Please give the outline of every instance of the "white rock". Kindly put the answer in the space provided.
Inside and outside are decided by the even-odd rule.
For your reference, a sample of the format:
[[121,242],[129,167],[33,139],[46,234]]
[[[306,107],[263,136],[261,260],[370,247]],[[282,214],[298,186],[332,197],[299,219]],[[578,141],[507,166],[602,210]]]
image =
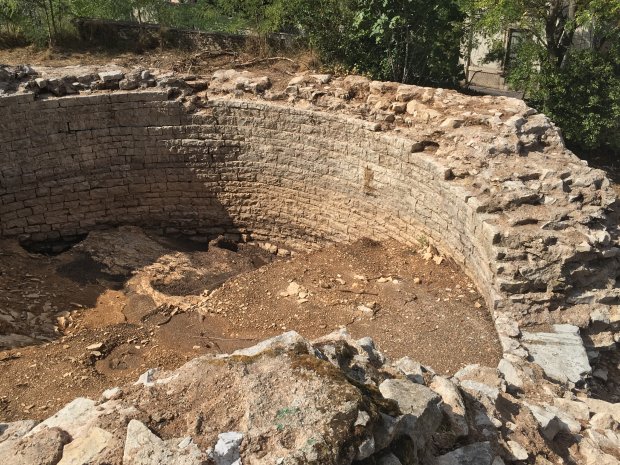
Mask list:
[[423,369],[420,363],[414,361],[408,357],[403,357],[395,362],[394,366],[410,380],[416,383],[420,384],[424,384]]
[[498,365],[498,369],[507,383],[511,386],[515,388],[519,389],[523,387],[523,380],[519,371],[512,362],[508,361],[505,357],[501,359]]
[[354,425],[355,426],[366,426],[370,420],[370,417],[368,413],[362,410],[358,411],[358,416]]
[[554,325],[554,333],[533,333],[523,332],[521,342],[525,347],[535,363],[542,367],[546,375],[555,380],[562,383],[570,382],[577,383],[591,373],[591,367],[581,338],[579,334],[579,328],[571,325]]
[[576,434],[581,431],[581,425],[579,421],[572,415],[568,412],[548,403],[544,403],[543,405],[546,410],[557,417],[561,431],[567,431],[571,433]]
[[219,434],[217,443],[213,451],[213,456],[216,465],[231,465],[239,460],[240,460],[240,448],[243,438],[243,434],[239,432],[228,432]]
[[280,295],[284,297],[291,296],[297,296],[301,290],[302,289],[300,285],[294,281],[293,281],[291,282],[290,282],[286,290],[286,291],[281,292]]
[[113,387],[115,388],[111,388],[104,391],[101,396],[101,400],[105,402],[106,401],[117,399],[122,396],[122,390],[118,387]]
[[476,381],[470,380],[462,380],[459,384],[462,389],[471,393],[473,392],[487,397],[493,401],[497,400],[500,390],[487,384]]
[[522,445],[515,441],[507,441],[507,443],[511,453],[515,460],[523,460],[523,461],[528,459],[529,455],[526,449]]
[[506,388],[504,380],[499,375],[499,370],[481,366],[478,364],[473,364],[465,367],[458,371],[454,376],[461,388],[467,391],[481,394],[493,400],[496,400],[500,392],[504,392]]
[[598,431],[590,429],[585,432],[585,435],[594,441],[601,449],[605,450],[614,451],[612,450],[620,451],[620,436],[615,432],[611,430],[600,430]]
[[561,429],[559,420],[556,415],[550,412],[543,407],[525,403],[525,405],[529,408],[539,425],[541,432],[545,438],[551,441]]
[[611,323],[610,322],[610,313],[608,309],[606,308],[602,308],[598,307],[600,308],[596,308],[591,312],[590,317],[592,323],[599,322],[607,324]]
[[590,416],[590,412],[588,407],[585,403],[562,398],[555,398],[553,401],[553,405],[558,408],[564,411],[576,419],[581,420],[588,420]]
[[87,434],[73,441],[65,446],[63,450],[63,455],[58,465],[86,465],[92,463],[108,448],[113,436],[112,434],[98,427],[93,427]]
[[584,398],[583,401],[588,407],[591,412],[598,413],[606,413],[612,416],[615,421],[620,423],[620,403],[611,403],[598,399],[588,398]]
[[494,457],[489,442],[481,442],[477,443],[474,443],[445,454],[436,458],[436,465],[491,465]]
[[619,465],[620,461],[614,457],[602,451],[594,441],[588,438],[585,438],[579,442],[579,452],[582,456],[584,460],[580,465]]
[[150,369],[149,369],[141,375],[140,376],[134,385],[137,385],[142,384],[147,387],[154,386],[154,384],[153,377],[156,372],[156,369],[152,368]]
[[439,407],[440,397],[430,389],[426,387],[412,382],[408,380],[392,379],[384,380],[379,386],[379,389],[384,398],[395,400],[410,426],[408,433],[417,446],[422,447],[430,435],[436,431],[442,420],[442,413]]
[[355,460],[360,461],[364,460],[371,456],[376,450],[375,441],[373,435],[363,441],[358,447],[356,455]]
[[332,79],[332,75],[330,74],[315,74],[310,76],[315,79],[319,84],[328,84]]
[[596,413],[590,420],[590,424],[592,428],[604,430],[609,429],[616,428],[618,424],[609,413],[605,413],[601,412],[602,413]]
[[366,353],[366,354],[371,362],[381,365],[385,364],[385,357],[382,353],[378,351],[373,339],[369,337],[364,337],[354,342]]
[[453,431],[457,437],[463,437],[469,435],[469,430],[466,418],[466,409],[465,404],[457,386],[451,381],[446,378],[439,376],[435,376],[432,381],[429,387],[441,396],[443,401],[441,408],[449,419]]
[[507,336],[512,337],[518,337],[521,333],[517,321],[513,318],[507,315],[502,315],[495,319],[495,325],[498,332]]
[[22,437],[36,426],[37,422],[33,420],[24,420],[10,423],[0,423],[0,443],[10,440],[18,439]]
[[206,457],[200,451],[196,445],[191,442],[182,448],[178,448],[179,440],[164,441],[151,432],[144,424],[134,419],[129,422],[123,455],[123,465],[201,465],[205,463]]
[[124,74],[120,71],[107,71],[105,72],[101,72],[98,74],[100,79],[105,82],[120,81],[124,76]]
[[289,349],[294,347],[297,345],[305,345],[311,352],[312,348],[309,344],[301,335],[294,331],[290,331],[267,340],[263,341],[256,345],[248,348],[238,350],[232,353],[233,356],[246,356],[250,357],[255,356],[265,351],[278,348],[283,349]]
[[96,403],[92,400],[85,398],[76,398],[51,417],[45,420],[28,433],[26,437],[36,434],[45,427],[52,428],[56,427],[69,433],[74,440],[87,433],[92,422],[99,417],[102,411],[97,410]]

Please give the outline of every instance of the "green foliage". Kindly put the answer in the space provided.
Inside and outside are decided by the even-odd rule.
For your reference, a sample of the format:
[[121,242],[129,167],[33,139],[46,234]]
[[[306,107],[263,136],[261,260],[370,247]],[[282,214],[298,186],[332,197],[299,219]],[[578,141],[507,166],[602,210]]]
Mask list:
[[70,8],[69,0],[0,0],[0,31],[15,35],[24,35],[27,39],[38,42],[43,42],[47,41],[51,44],[68,26],[68,12]]
[[73,33],[72,20],[79,17],[85,17],[111,20],[134,21],[142,23],[157,23],[168,27],[191,28],[214,31],[235,31],[248,24],[239,17],[229,18],[222,9],[216,6],[213,0],[200,0],[194,4],[172,4],[166,0],[0,0],[0,34],[21,35],[26,41],[41,44],[47,43],[53,44],[65,35]]
[[[409,83],[444,85],[455,86],[461,77],[458,66],[462,33],[461,25],[463,17],[456,3],[450,0],[431,2],[416,0],[357,0],[356,14],[353,26],[358,41],[365,45],[363,54],[358,54],[355,65],[361,70],[368,72],[377,78]],[[368,38],[375,43],[370,45]],[[371,51],[372,55],[368,56],[367,51]]]
[[[521,29],[522,40],[508,63],[505,63],[507,82],[515,89],[522,90],[531,105],[548,114],[562,129],[569,145],[579,149],[593,150],[599,148],[620,151],[620,0],[461,0],[461,5],[473,20],[471,26],[473,31],[484,36],[491,45],[510,28]],[[500,47],[492,46],[489,60],[503,60],[505,43],[500,42]]]
[[529,99],[538,109],[545,113],[561,127],[568,142],[575,148],[582,150],[593,150],[603,148],[611,151],[620,149],[620,62],[611,59],[610,55],[604,55],[591,50],[571,51],[564,67],[560,68],[546,64],[537,76],[538,84],[531,92]]

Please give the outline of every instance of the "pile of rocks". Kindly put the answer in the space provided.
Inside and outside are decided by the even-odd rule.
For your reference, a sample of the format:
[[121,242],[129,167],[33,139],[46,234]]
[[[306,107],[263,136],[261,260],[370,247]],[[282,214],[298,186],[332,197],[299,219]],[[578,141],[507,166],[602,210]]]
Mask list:
[[205,90],[208,86],[208,82],[196,76],[188,76],[180,77],[170,73],[154,75],[151,71],[144,69],[135,69],[128,71],[119,69],[109,70],[101,70],[89,68],[75,68],[73,73],[39,72],[29,66],[24,65],[13,68],[0,66],[0,93],[29,92],[42,95],[63,96],[95,91],[112,90],[133,90],[157,87],[181,90],[188,94]]
[[[530,463],[618,464],[620,405],[574,395],[562,385],[547,380],[537,366],[520,360],[503,359],[499,369],[471,365],[461,370],[449,379],[407,358],[392,362],[383,357],[369,337],[355,341],[343,329],[310,343],[293,331],[228,355],[199,357],[174,372],[147,371],[134,385],[106,390],[97,402],[80,397],[40,424],[30,420],[0,425],[0,456],[17,465],[121,464],[136,465],[329,464],[432,465]],[[527,397],[535,388],[537,397]]]

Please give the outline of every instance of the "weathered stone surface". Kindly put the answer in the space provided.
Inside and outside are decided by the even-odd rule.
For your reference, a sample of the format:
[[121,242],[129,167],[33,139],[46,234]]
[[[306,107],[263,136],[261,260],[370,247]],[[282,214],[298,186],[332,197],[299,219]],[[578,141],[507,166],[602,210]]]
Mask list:
[[410,380],[416,383],[420,384],[424,384],[424,371],[422,366],[408,357],[403,357],[395,362],[394,366]]
[[68,433],[74,440],[80,437],[86,433],[91,425],[98,417],[101,413],[96,406],[96,402],[85,398],[76,398],[53,416],[45,420],[28,433],[27,436],[33,436],[45,428],[58,428]]
[[193,443],[188,445],[184,449],[170,443],[181,443],[181,440],[165,442],[154,434],[143,424],[136,420],[131,420],[127,428],[127,434],[123,456],[123,465],[202,465],[206,459],[203,455]]
[[499,375],[499,370],[474,364],[465,367],[455,373],[454,378],[458,381],[461,388],[471,393],[485,396],[495,402],[500,393],[505,390],[505,382]]
[[618,423],[609,413],[595,413],[590,420],[590,424],[592,428],[605,430],[607,429],[612,430],[615,426],[617,430]]
[[599,399],[587,398],[582,398],[583,401],[588,407],[591,412],[607,414],[611,415],[616,422],[620,422],[620,403],[612,403],[604,401]]
[[545,438],[552,441],[561,428],[560,421],[556,415],[543,407],[535,405],[526,404],[539,424],[540,430]]
[[103,72],[99,72],[99,78],[103,81],[105,82],[120,81],[124,76],[123,72],[119,71],[107,71]]
[[508,385],[518,389],[522,388],[524,383],[521,374],[514,364],[509,361],[504,357],[498,364],[498,369],[501,373],[504,379]]
[[438,457],[437,460],[437,465],[491,465],[494,457],[489,442],[482,442],[468,445]]
[[4,460],[9,460],[10,465],[57,465],[62,456],[63,446],[70,441],[68,434],[60,429],[43,427],[39,429],[35,434],[27,436],[14,440],[10,440],[0,443],[0,457]]
[[548,377],[560,382],[567,382],[578,383],[586,376],[591,373],[591,367],[578,328],[570,325],[554,325],[554,333],[533,333],[523,332],[521,340],[535,362],[542,367]]
[[579,444],[579,452],[583,458],[582,463],[585,465],[619,465],[620,461],[615,457],[601,450],[593,440],[589,438],[583,438]]
[[112,434],[98,427],[94,427],[88,433],[66,445],[63,450],[62,458],[57,465],[88,465],[96,462],[94,461],[103,454],[112,439]]
[[410,423],[412,439],[421,446],[430,435],[436,431],[441,422],[442,414],[439,408],[440,398],[437,394],[427,387],[414,383],[408,380],[390,379],[384,381],[378,386],[381,393],[385,398],[395,400],[399,408],[403,414],[411,417]]
[[10,440],[15,440],[20,438],[30,431],[36,426],[37,422],[33,420],[25,420],[9,423],[0,423],[0,443]]
[[506,441],[514,460],[523,461],[528,460],[529,456],[528,452],[523,445],[518,442],[514,441]]
[[465,404],[457,386],[451,381],[446,378],[439,376],[435,376],[430,384],[430,388],[441,396],[443,401],[441,408],[448,417],[452,426],[452,431],[459,437],[468,436],[469,430],[466,418],[466,411]]
[[573,400],[561,398],[555,398],[553,401],[553,405],[559,409],[564,411],[573,417],[578,420],[587,420],[590,418],[590,414],[589,409],[586,403],[577,400]]
[[268,350],[289,350],[297,346],[301,346],[307,350],[313,350],[307,341],[295,331],[288,332],[270,339],[263,341],[256,345],[246,349],[237,350],[232,354],[235,356],[247,356],[249,357],[257,355]]
[[236,463],[240,463],[240,448],[243,438],[243,434],[238,432],[227,432],[219,435],[218,440],[213,451],[213,455],[216,465],[232,465]]
[[258,76],[247,71],[240,72],[235,70],[218,70],[213,75],[210,87],[213,91],[223,93],[232,92],[236,90],[244,92],[261,93],[271,87],[271,82],[267,76]]

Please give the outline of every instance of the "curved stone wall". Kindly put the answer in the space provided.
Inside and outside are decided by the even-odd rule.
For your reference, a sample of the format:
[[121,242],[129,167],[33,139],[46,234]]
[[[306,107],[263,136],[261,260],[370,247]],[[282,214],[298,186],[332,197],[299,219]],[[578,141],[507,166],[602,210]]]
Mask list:
[[[587,304],[586,327],[592,309],[618,313],[616,228],[605,213],[615,199],[603,174],[586,166],[564,149],[558,134],[549,121],[508,99],[502,101],[477,99],[478,104],[507,106],[486,119],[455,104],[471,98],[447,94],[465,120],[448,117],[440,124],[432,122],[438,113],[410,97],[406,112],[415,118],[408,131],[382,131],[382,125],[349,115],[241,99],[218,98],[190,111],[183,99],[169,99],[168,91],[152,91],[99,93],[37,100],[32,93],[0,98],[0,110],[12,116],[1,123],[0,135],[0,227],[1,235],[44,240],[76,235],[104,226],[132,224],[190,235],[209,236],[225,233],[299,247],[361,238],[393,239],[412,245],[428,240],[457,261],[475,281],[492,308],[506,349],[513,344],[507,337],[520,334],[513,321],[542,322],[536,315],[560,314],[553,322],[580,319],[570,312]],[[477,126],[467,134],[460,126]]]
[[466,190],[445,182],[446,170],[425,153],[414,153],[414,141],[373,131],[375,126],[357,119],[257,103],[226,100],[212,103],[207,114],[189,114],[178,101],[168,101],[166,92],[117,93],[35,101],[30,95],[0,100],[14,116],[2,135],[7,150],[2,159],[2,236],[26,235],[36,241],[80,234],[101,226],[133,224],[191,235],[212,235],[220,233],[241,233],[254,238],[302,248],[326,241],[344,241],[364,237],[391,239],[417,245],[427,236],[435,243],[443,245],[456,260],[474,273],[482,288],[490,288],[488,244],[493,240],[466,201]]

